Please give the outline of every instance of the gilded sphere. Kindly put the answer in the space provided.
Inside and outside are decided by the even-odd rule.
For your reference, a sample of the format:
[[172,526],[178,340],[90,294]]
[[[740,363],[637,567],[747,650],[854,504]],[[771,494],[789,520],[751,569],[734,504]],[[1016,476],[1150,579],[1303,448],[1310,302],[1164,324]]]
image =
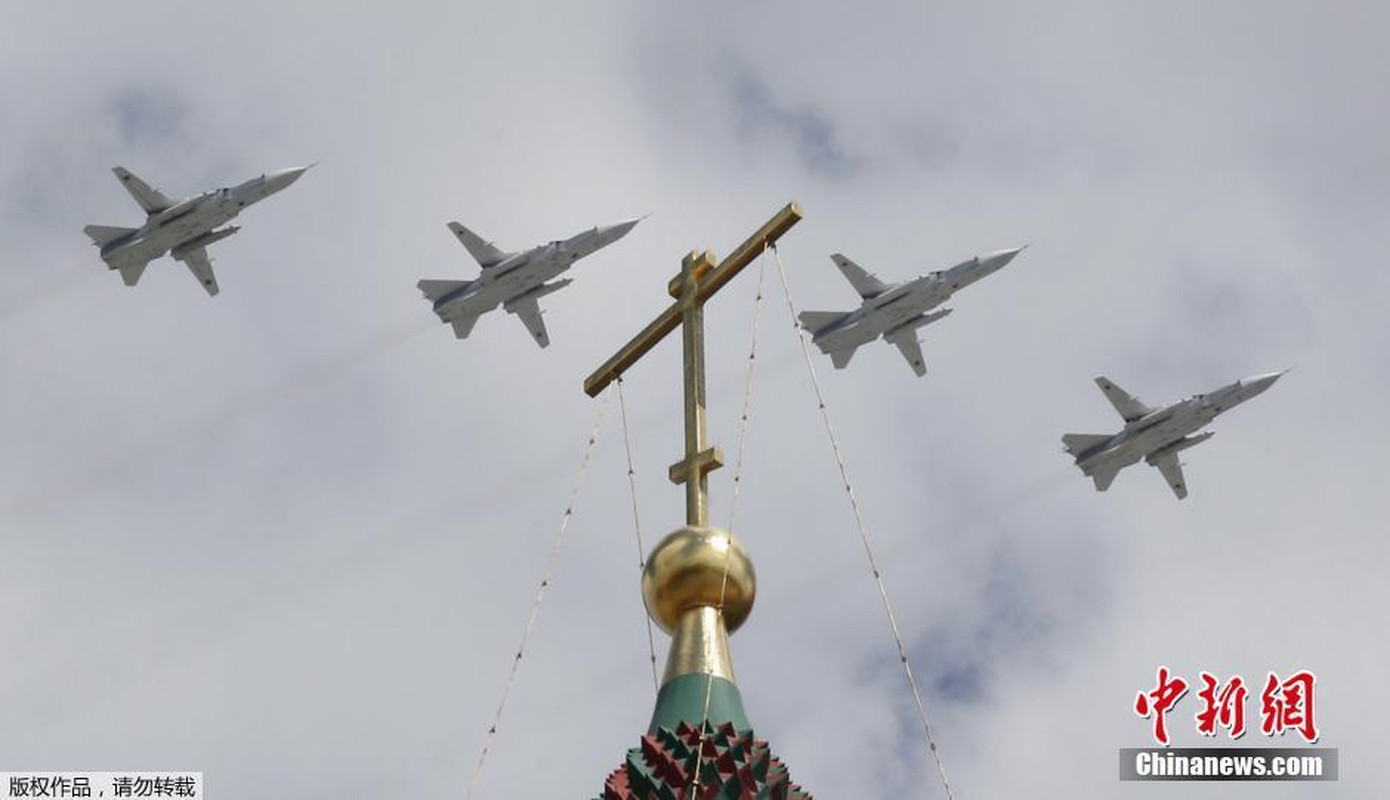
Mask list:
[[666,632],[671,634],[683,611],[702,606],[719,607],[722,587],[724,618],[728,631],[735,631],[751,612],[756,592],[756,576],[752,563],[742,545],[727,532],[711,527],[684,527],[668,535],[655,549],[647,560],[642,579],[642,590],[649,616]]

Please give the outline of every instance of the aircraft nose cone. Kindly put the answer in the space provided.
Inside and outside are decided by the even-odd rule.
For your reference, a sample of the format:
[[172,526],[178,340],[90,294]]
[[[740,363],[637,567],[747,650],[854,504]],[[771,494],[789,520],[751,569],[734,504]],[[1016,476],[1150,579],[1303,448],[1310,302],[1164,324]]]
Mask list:
[[302,167],[285,169],[266,175],[267,182],[277,190],[287,187],[293,183],[307,171],[312,165]]
[[1012,261],[1025,247],[1020,247],[1013,249],[1003,250],[980,256],[980,263],[992,272],[1002,268]]
[[641,221],[646,217],[641,217],[623,221],[609,227],[609,233],[613,240],[621,238],[631,231]]
[[598,236],[599,246],[605,246],[625,237],[644,217],[639,217],[599,228],[597,232]]
[[1274,372],[1258,375],[1245,379],[1241,383],[1251,391],[1251,395],[1259,394],[1267,389],[1284,374],[1288,371],[1287,370]]

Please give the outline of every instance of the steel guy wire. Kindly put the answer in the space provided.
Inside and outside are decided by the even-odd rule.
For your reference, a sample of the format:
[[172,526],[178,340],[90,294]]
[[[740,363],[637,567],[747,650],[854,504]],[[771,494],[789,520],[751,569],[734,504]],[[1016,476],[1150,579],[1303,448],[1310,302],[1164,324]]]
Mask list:
[[783,264],[774,244],[772,248],[795,334],[799,341],[824,425],[857,526],[866,557],[881,598],[883,608],[893,637],[908,686],[913,696],[928,748],[936,766],[948,800],[954,800],[954,795],[946,774],[943,761],[930,726],[919,688],[916,682],[882,575],[875,558],[868,530],[848,476],[847,466],[838,443],[810,353],[808,337],[798,325],[796,311]]
[[765,246],[763,256],[759,262],[758,282],[745,383],[731,496],[728,527],[730,534],[733,532],[740,495],[744,460],[754,385],[758,333],[764,302],[765,269],[767,248]]
[[484,743],[467,790],[466,798],[472,798],[486,761],[492,749],[492,745],[503,715],[510,692],[516,680],[520,664],[526,651],[537,618],[563,547],[564,537],[583,483],[605,414],[609,393],[605,392],[597,408],[596,415],[567,504],[559,526],[551,544],[542,576],[515,655],[495,713],[486,735]]
[[[638,500],[635,482],[635,473],[623,386],[623,378],[620,374],[616,380],[627,465],[627,473],[630,491],[633,520],[639,561],[639,575],[645,571],[645,547],[642,534],[638,509]],[[643,611],[646,620],[647,640],[654,688],[659,694],[660,686],[657,671],[653,629],[651,617]]]

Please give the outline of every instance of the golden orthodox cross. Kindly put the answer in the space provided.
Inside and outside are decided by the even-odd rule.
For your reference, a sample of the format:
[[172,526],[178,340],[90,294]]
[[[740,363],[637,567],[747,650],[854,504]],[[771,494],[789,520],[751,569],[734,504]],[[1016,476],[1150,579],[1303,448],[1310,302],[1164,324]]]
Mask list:
[[671,482],[686,485],[686,525],[698,527],[708,526],[708,473],[723,464],[722,451],[716,446],[706,448],[706,431],[703,309],[705,302],[803,217],[799,204],[793,200],[717,265],[713,251],[691,252],[683,259],[681,273],[668,283],[668,293],[677,300],[584,381],[584,390],[591,397],[596,396],[678,326],[683,329],[685,457],[669,468]]

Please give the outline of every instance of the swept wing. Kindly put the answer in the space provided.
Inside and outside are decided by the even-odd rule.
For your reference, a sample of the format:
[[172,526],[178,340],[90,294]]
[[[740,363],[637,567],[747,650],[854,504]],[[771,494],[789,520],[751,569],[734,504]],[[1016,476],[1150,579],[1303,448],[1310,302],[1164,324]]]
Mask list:
[[172,200],[123,167],[118,166],[113,168],[113,172],[127,190],[147,214],[155,214],[166,210],[175,204]]
[[[203,286],[210,296],[217,296],[219,289],[212,267],[211,259],[205,247],[197,247],[173,254],[175,258],[186,264],[193,275]],[[138,280],[138,271],[135,276]],[[124,277],[126,271],[122,270]],[[127,283],[133,285],[128,279]]]
[[1095,382],[1125,422],[1132,422],[1152,413],[1155,409],[1141,402],[1104,376],[1095,377]]
[[875,297],[891,288],[876,276],[864,269],[842,254],[836,253],[831,256],[832,260],[852,286],[860,295],[864,299]]
[[927,373],[922,350],[914,328],[904,328],[895,333],[887,334],[884,338],[896,346],[911,366],[917,376],[922,376]]
[[549,343],[549,338],[536,297],[527,297],[521,300],[508,303],[506,310],[518,316],[540,347],[545,348]]
[[1188,494],[1181,465],[1176,452],[1167,452],[1155,458],[1150,458],[1149,463],[1153,466],[1157,467],[1179,500],[1185,498]]
[[508,255],[458,222],[447,223],[449,228],[480,265],[484,268],[495,266],[506,259]]

